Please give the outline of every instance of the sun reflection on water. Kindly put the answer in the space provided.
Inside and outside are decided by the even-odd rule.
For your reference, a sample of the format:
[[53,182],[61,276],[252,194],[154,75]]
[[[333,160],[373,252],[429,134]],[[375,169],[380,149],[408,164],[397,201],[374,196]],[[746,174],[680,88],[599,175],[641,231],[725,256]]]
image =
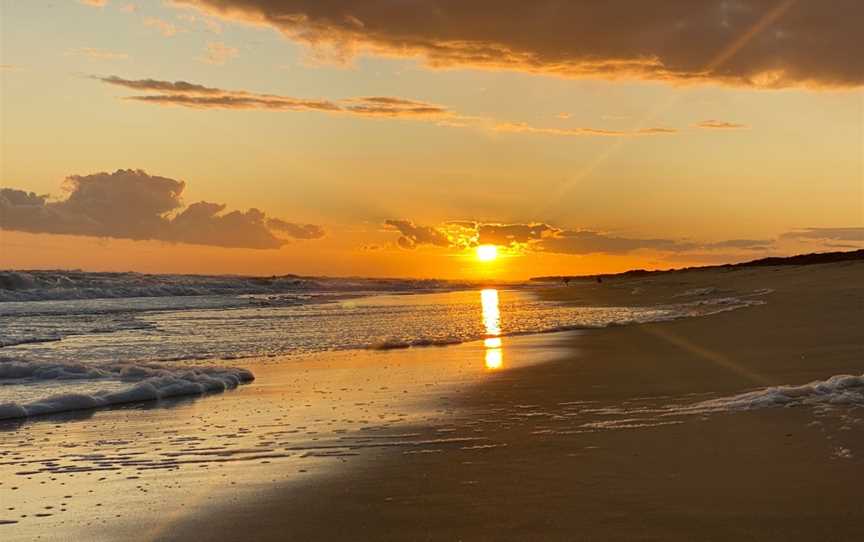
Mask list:
[[503,342],[501,336],[500,315],[498,291],[495,289],[483,289],[481,293],[482,318],[487,336],[484,341],[485,353],[485,364],[486,368],[492,370],[501,368],[503,365]]

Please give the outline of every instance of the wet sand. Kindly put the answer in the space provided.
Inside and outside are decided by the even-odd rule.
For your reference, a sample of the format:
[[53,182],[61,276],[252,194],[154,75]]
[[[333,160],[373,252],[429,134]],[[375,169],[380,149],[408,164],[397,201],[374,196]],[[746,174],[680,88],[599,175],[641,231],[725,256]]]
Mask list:
[[276,487],[260,498],[195,517],[176,526],[168,538],[180,540],[193,534],[219,540],[237,540],[238,525],[247,539],[280,540],[858,540],[864,538],[864,419],[861,406],[775,408],[658,419],[642,415],[647,405],[683,404],[775,384],[798,384],[843,373],[861,374],[864,367],[864,264],[855,262],[814,266],[677,273],[638,280],[622,279],[549,290],[545,295],[587,304],[656,303],[691,289],[713,287],[733,295],[771,287],[766,305],[695,319],[587,332],[568,338],[569,352],[553,362],[501,372],[459,395],[449,425],[460,435],[472,430],[487,439],[488,448],[423,454],[387,453],[298,490]]
[[0,526],[3,540],[61,539],[110,540],[725,540],[860,540],[864,535],[864,413],[861,405],[773,408],[741,412],[692,412],[678,408],[771,385],[799,384],[840,374],[864,373],[864,263],[856,262],[813,266],[688,272],[549,288],[543,296],[588,305],[621,305],[690,302],[727,295],[753,296],[766,304],[695,319],[588,331],[503,339],[503,359],[490,359],[483,343],[388,352],[363,352],[252,364],[257,382],[232,393],[150,408],[117,409],[87,414],[72,422],[34,421],[0,432],[0,520],[19,522]]

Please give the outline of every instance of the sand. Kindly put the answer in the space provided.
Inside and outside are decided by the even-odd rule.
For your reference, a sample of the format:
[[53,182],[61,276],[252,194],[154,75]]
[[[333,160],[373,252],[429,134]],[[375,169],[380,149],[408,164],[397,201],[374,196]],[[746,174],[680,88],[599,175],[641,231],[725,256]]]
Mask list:
[[[82,505],[66,523],[0,525],[0,536],[59,538],[154,540],[758,540],[864,540],[864,413],[861,404],[782,407],[730,412],[692,410],[693,405],[775,385],[801,384],[835,375],[864,373],[864,261],[810,266],[685,272],[549,288],[543,296],[586,305],[625,305],[696,301],[728,295],[749,296],[766,304],[700,318],[582,332],[505,339],[502,370],[483,369],[483,344],[381,353],[359,353],[323,363],[268,365],[253,369],[259,379],[248,388],[200,401],[222,401],[215,412],[235,415],[232,422],[189,403],[167,410],[101,412],[74,425],[31,424],[5,434],[31,443],[41,438],[60,449],[55,432],[82,448],[97,445],[81,435],[111,425],[151,437],[138,451],[183,447],[157,431],[173,430],[201,438],[188,447],[230,449],[237,463],[207,463],[210,474],[179,466],[158,481],[126,464],[113,481],[113,497],[101,502],[120,510],[119,517],[97,516],[92,504]],[[138,503],[122,491],[134,482],[158,496]],[[37,497],[39,475],[11,480]],[[7,505],[9,480],[0,479],[2,506]],[[98,484],[68,482],[82,492]]]

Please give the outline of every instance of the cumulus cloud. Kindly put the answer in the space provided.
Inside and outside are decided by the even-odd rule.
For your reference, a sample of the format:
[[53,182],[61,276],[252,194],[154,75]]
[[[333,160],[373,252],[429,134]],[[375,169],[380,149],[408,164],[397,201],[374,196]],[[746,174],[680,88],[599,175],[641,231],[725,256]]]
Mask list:
[[336,101],[299,98],[269,94],[255,93],[242,90],[227,90],[181,81],[172,82],[151,79],[131,80],[113,76],[95,78],[104,83],[151,94],[131,96],[125,99],[155,104],[204,109],[257,109],[277,111],[314,111],[371,117],[410,118],[443,118],[452,114],[447,108],[426,102],[386,96],[356,97]]
[[278,248],[288,241],[277,233],[291,238],[312,239],[323,236],[324,232],[319,226],[295,224],[276,218],[271,218],[258,209],[226,212],[226,205],[201,201],[183,208],[181,196],[186,184],[182,181],[148,174],[141,170],[130,170],[71,176],[66,179],[68,194],[64,199],[51,202],[47,196],[12,188],[0,188],[0,228],[35,233],[66,234],[138,240],[158,240],[227,247],[250,248]]
[[397,244],[401,247],[407,249],[412,249],[420,245],[431,245],[441,247],[448,247],[452,245],[450,238],[441,230],[433,227],[425,226],[418,226],[414,222],[407,220],[386,220],[384,224],[399,232],[400,236],[397,240]]
[[323,237],[325,234],[324,229],[320,226],[312,224],[298,224],[289,222],[276,218],[271,218],[267,220],[267,226],[272,230],[280,231],[285,233],[291,237],[299,239],[315,239]]
[[272,26],[289,38],[344,61],[360,53],[422,58],[430,68],[462,67],[512,70],[569,77],[632,78],[666,81],[673,83],[710,81],[734,85],[773,88],[796,86],[825,87],[858,87],[864,83],[864,59],[860,53],[860,22],[864,17],[864,4],[858,0],[836,0],[830,3],[802,0],[669,0],[661,2],[606,1],[514,0],[413,0],[409,2],[358,2],[350,0],[175,0],[175,4],[197,7],[212,14],[232,19]]
[[738,123],[724,121],[714,120],[706,120],[696,123],[694,126],[698,128],[709,129],[719,129],[723,130],[740,129],[744,129],[748,127],[747,125]]

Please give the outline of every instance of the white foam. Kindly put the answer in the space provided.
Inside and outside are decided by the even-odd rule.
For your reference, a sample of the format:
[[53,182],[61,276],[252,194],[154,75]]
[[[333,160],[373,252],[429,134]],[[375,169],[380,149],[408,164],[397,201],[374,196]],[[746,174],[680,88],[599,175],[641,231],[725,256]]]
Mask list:
[[90,393],[71,393],[59,394],[28,402],[10,402],[0,404],[0,420],[33,416],[138,402],[158,400],[173,397],[225,391],[254,380],[254,375],[246,369],[215,367],[176,368],[166,366],[121,364],[109,366],[89,367],[82,364],[57,364],[10,362],[0,362],[0,379],[39,380],[72,379],[118,379],[124,382],[135,382],[132,386],[118,390],[103,390]]
[[704,401],[679,409],[685,413],[703,413],[750,410],[769,407],[811,405],[855,405],[864,404],[864,375],[837,375],[823,381],[814,381],[807,384],[795,386],[779,386],[766,388],[737,395]]

